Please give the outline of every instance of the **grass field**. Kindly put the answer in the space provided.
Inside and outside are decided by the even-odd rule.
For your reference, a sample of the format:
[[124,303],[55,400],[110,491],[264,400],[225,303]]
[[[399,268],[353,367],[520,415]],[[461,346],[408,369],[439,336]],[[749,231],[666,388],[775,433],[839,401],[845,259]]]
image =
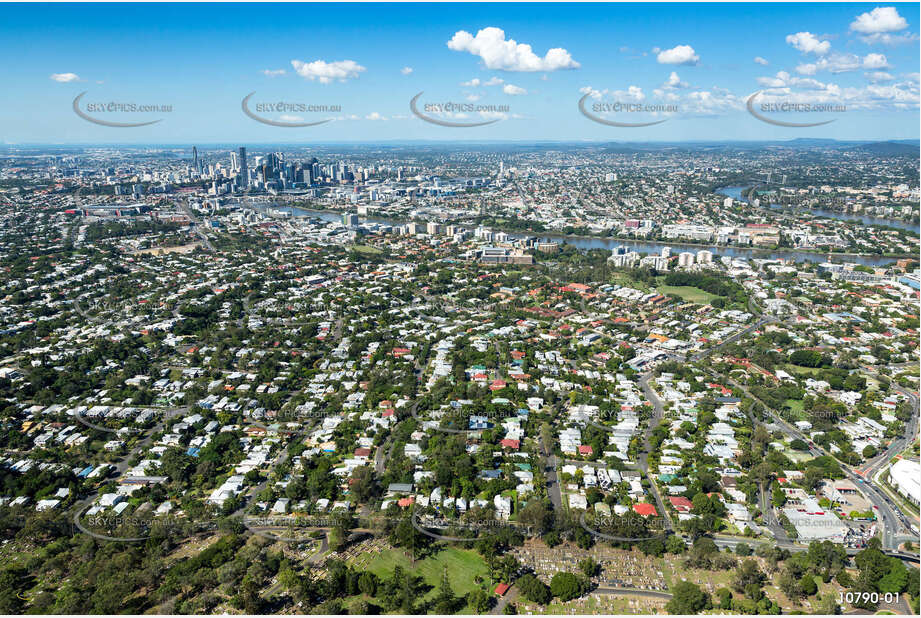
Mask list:
[[695,287],[689,286],[681,286],[659,285],[656,290],[661,294],[666,295],[672,294],[680,296],[684,301],[702,304],[709,304],[711,300],[719,297],[715,295]]
[[489,581],[489,570],[482,558],[473,550],[453,548],[444,548],[435,555],[424,560],[417,560],[413,566],[410,559],[402,550],[396,549],[387,550],[378,554],[368,562],[364,569],[372,572],[380,578],[389,578],[396,566],[420,575],[433,589],[426,598],[436,595],[445,569],[447,567],[448,578],[455,595],[463,596],[480,586],[473,581],[477,575],[484,581]]
[[610,283],[622,286],[634,288],[644,292],[648,292],[650,288],[647,284],[636,280],[629,276],[626,272],[619,271],[615,271],[610,274]]
[[361,244],[357,244],[349,247],[349,249],[359,252],[359,253],[372,254],[374,255],[382,253],[381,249],[368,245]]
[[805,420],[804,406],[804,402],[802,400],[788,399],[784,401],[784,405],[790,407],[791,413],[801,420]]
[[816,368],[804,367],[787,363],[782,366],[783,370],[792,375],[807,376],[814,376],[825,371],[823,368]]

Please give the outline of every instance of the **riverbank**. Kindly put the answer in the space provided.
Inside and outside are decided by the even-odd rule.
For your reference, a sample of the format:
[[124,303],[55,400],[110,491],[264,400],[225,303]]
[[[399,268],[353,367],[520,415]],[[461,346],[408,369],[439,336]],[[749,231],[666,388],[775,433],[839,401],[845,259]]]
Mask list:
[[[919,224],[901,219],[895,219],[865,215],[843,213],[821,208],[805,208],[789,206],[785,206],[778,204],[768,204],[765,208],[770,210],[788,214],[805,213],[819,219],[828,219],[845,222],[860,223],[864,225],[885,229],[919,233]],[[715,189],[714,193],[728,197],[746,203],[750,203],[744,195],[756,187],[728,186]]]
[[[866,266],[886,266],[896,259],[916,257],[911,254],[895,254],[883,255],[848,252],[832,252],[802,249],[778,249],[686,242],[672,242],[657,240],[640,240],[628,237],[576,235],[570,235],[542,232],[527,232],[490,227],[497,231],[503,231],[513,238],[536,237],[543,240],[561,241],[581,249],[601,249],[610,251],[619,245],[627,246],[631,250],[647,254],[660,253],[662,248],[708,250],[719,256],[738,257],[748,259],[758,258],[791,260],[797,262],[821,263],[826,261],[839,262],[849,261]],[[352,211],[341,209],[309,209],[292,206],[278,206],[275,210],[289,212],[292,216],[311,217],[331,222],[339,221],[342,214]],[[380,217],[360,217],[365,221],[387,225],[404,225],[411,220]],[[448,221],[441,224],[472,225],[468,223]]]

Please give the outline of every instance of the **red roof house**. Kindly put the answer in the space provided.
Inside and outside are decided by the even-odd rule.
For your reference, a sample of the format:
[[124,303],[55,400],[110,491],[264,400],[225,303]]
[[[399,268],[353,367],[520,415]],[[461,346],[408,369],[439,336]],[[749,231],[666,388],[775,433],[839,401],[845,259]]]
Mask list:
[[687,498],[683,496],[669,496],[669,499],[673,507],[679,512],[686,513],[690,512],[693,507],[692,502]]
[[657,512],[654,505],[647,503],[638,503],[633,505],[633,510],[640,515],[645,517],[652,516],[656,516]]

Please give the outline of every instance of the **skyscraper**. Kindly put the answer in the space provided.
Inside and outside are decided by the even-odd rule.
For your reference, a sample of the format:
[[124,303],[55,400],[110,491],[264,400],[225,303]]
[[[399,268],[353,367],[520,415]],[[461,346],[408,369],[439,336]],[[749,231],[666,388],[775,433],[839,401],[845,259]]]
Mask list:
[[247,189],[249,185],[249,177],[247,164],[246,157],[246,147],[239,147],[238,161],[240,168],[240,173],[242,177],[242,186]]
[[199,171],[199,163],[198,156],[197,147],[193,146],[192,150],[193,164],[193,170]]

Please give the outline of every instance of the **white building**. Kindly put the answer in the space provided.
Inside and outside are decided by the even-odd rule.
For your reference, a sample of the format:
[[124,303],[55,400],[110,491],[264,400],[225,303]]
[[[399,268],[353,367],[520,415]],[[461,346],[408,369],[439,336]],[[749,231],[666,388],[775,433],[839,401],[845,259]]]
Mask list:
[[889,480],[893,487],[902,495],[916,505],[921,504],[921,463],[906,459],[901,459],[891,466],[889,474]]

